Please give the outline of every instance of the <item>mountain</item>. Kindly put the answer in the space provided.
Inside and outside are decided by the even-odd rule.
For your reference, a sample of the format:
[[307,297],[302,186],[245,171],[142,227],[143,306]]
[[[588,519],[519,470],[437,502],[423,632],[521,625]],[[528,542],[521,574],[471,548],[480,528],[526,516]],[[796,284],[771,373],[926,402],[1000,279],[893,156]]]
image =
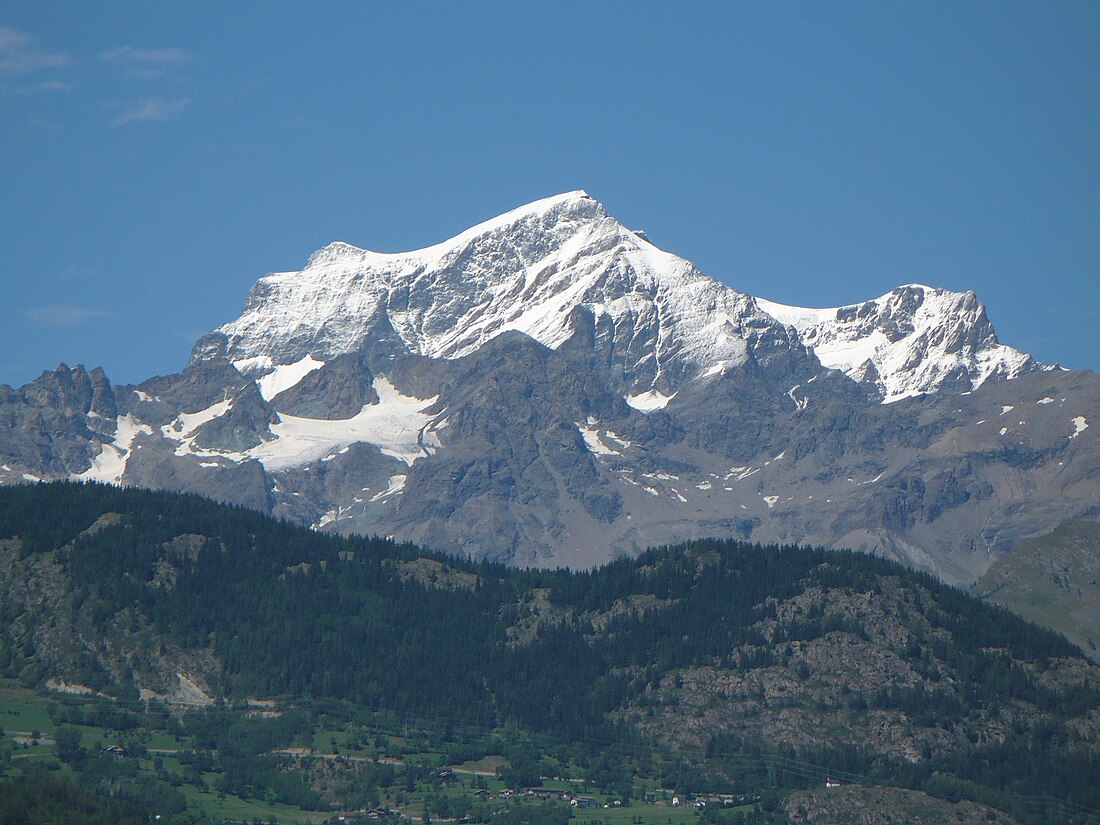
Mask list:
[[[102,700],[100,714],[141,709],[138,698],[175,709],[174,736],[204,745],[228,778],[234,758],[261,756],[289,771],[258,726],[257,708],[294,734],[305,710],[338,726],[345,751],[373,713],[399,727],[433,730],[424,748],[464,751],[458,762],[498,753],[503,737],[522,738],[532,765],[544,754],[620,796],[638,778],[694,793],[730,786],[749,794],[821,788],[827,775],[876,788],[840,790],[823,800],[795,793],[786,806],[792,822],[823,806],[830,821],[861,821],[845,811],[881,814],[893,806],[912,815],[955,814],[945,801],[975,800],[1010,813],[1021,822],[1078,821],[1100,806],[1098,724],[1100,669],[1065,639],[926,575],[866,554],[706,540],[651,551],[587,572],[525,570],[449,557],[378,539],[333,537],[193,496],[92,485],[44,484],[0,491],[0,674]],[[251,721],[230,726],[225,714],[235,708]],[[983,813],[964,805],[960,822]]]
[[1100,381],[1094,372],[1054,369],[1000,343],[976,297],[911,284],[873,301],[829,311],[775,305],[727,286],[615,221],[599,203],[579,190],[529,204],[421,251],[380,254],[336,242],[315,253],[301,271],[269,274],[254,284],[242,315],[200,339],[182,373],[114,387],[101,371],[62,366],[19,389],[0,388],[0,483],[71,478],[201,493],[327,531],[392,536],[455,553],[530,565],[585,567],[663,543],[706,536],[858,548],[886,555],[954,582],[972,582],[1020,539],[1047,532],[1069,518],[1100,518],[1100,428]]
[[600,204],[580,190],[524,206],[430,248],[402,254],[379,254],[336,242],[312,255],[304,271],[266,275],[252,288],[243,315],[198,342],[192,361],[224,356],[246,375],[263,376],[269,397],[327,361],[351,353],[368,353],[375,359],[412,354],[426,358],[451,360],[474,354],[493,339],[509,331],[520,332],[556,351],[582,331],[593,338],[590,345],[635,403],[649,409],[688,380],[795,348],[794,336],[758,307],[752,298],[701,274],[690,262],[663,251],[612,219]]
[[841,371],[855,380],[875,383],[886,403],[905,398],[948,390],[969,391],[992,379],[1009,379],[1040,369],[1049,369],[1025,354],[999,343],[985,310],[973,292],[960,293],[914,284],[899,287],[880,298],[850,306],[828,309],[811,309],[787,306],[758,299],[758,305],[778,320],[794,327],[803,343],[812,348],[823,365]]
[[384,255],[336,242],[313,254],[303,271],[266,275],[252,288],[242,316],[197,342],[192,361],[227,356],[243,374],[259,377],[269,399],[334,357],[359,352],[452,359],[472,354],[498,335],[514,329],[557,351],[582,327],[594,326],[594,346],[612,370],[621,374],[631,405],[652,410],[685,383],[779,353],[791,358],[799,340],[813,348],[821,364],[877,386],[886,402],[949,387],[972,390],[992,376],[1010,378],[1042,367],[1028,356],[999,344],[983,307],[973,295],[911,285],[864,304],[829,310],[800,309],[755,299],[700,273],[690,262],[662,250],[609,216],[603,206],[580,190],[523,206],[428,249]]

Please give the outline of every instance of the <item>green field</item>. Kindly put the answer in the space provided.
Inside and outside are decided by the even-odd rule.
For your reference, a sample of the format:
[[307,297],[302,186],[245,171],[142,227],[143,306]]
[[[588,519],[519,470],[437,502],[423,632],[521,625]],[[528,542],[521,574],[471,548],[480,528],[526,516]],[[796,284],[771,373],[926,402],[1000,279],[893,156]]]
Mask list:
[[36,730],[44,734],[54,732],[54,724],[48,713],[49,700],[40,696],[11,680],[0,679],[0,727],[9,734],[14,731],[27,732]]
[[[0,725],[8,742],[34,731],[50,739],[59,727],[51,717],[50,709],[90,707],[92,701],[69,695],[45,695],[8,679],[0,679]],[[260,820],[268,822],[274,818],[281,823],[318,823],[331,814],[320,812],[308,812],[283,804],[220,794],[184,784],[178,788],[187,800],[188,808],[205,814],[214,821],[237,822]],[[81,746],[91,752],[97,752],[109,745],[121,742],[135,743],[153,751],[147,757],[135,760],[138,775],[154,775],[154,759],[158,759],[163,770],[180,776],[185,768],[178,755],[191,749],[190,743],[165,731],[143,728],[121,732],[95,726],[77,725]],[[51,743],[28,747],[17,744],[12,752],[11,767],[2,773],[14,775],[30,762],[57,767],[56,749]],[[62,775],[75,776],[69,766],[61,766]],[[206,774],[207,785],[212,785],[217,775]]]
[[270,803],[257,800],[244,800],[234,796],[219,797],[216,793],[198,791],[190,786],[182,789],[190,808],[205,814],[215,821],[236,822],[251,822],[258,819],[268,823],[273,817],[282,825],[306,825],[306,823],[319,823],[332,814],[321,812],[309,812],[277,803]]
[[[121,744],[128,749],[127,757],[104,763],[131,778],[173,787],[184,799],[188,810],[217,822],[272,822],[314,825],[334,815],[334,811],[313,811],[280,802],[270,789],[256,788],[244,796],[221,792],[224,766],[197,771],[196,738],[180,735],[177,723],[164,716],[114,714],[118,707],[101,698],[54,694],[33,690],[11,680],[0,679],[0,717],[4,722],[4,745],[12,755],[4,774],[15,775],[32,764],[46,766],[80,782],[80,771],[59,760],[58,747],[52,744],[63,719],[121,719],[127,723],[124,731],[84,724],[62,723],[79,731],[79,746],[102,763],[106,746]],[[294,752],[308,769],[311,759],[320,760],[319,772],[370,770],[380,753],[377,744],[383,741],[386,754],[381,761],[393,769],[396,784],[378,790],[378,801],[414,821],[421,821],[427,796],[463,807],[475,806],[482,814],[515,805],[542,805],[516,796],[507,801],[499,797],[505,785],[496,772],[510,767],[507,758],[496,753],[456,764],[457,781],[443,785],[437,775],[447,760],[430,731],[418,730],[399,737],[391,735],[392,729],[350,722],[338,724],[324,715],[295,739]],[[630,806],[571,810],[576,825],[686,825],[700,821],[700,812],[688,807],[672,807],[662,800],[650,805],[636,800]],[[577,780],[544,778],[541,785],[593,797],[603,805],[615,798]],[[228,714],[225,724],[246,724],[258,729],[277,721],[250,716],[248,711]],[[12,744],[13,737],[23,739],[34,730],[45,740],[38,745]],[[204,765],[220,758],[205,751]],[[419,778],[410,784],[406,771],[416,771]],[[488,797],[476,797],[478,787],[488,790]]]
[[701,815],[694,809],[683,807],[673,807],[662,805],[636,804],[630,807],[582,810],[575,813],[577,825],[583,825],[592,820],[609,825],[634,825],[640,815],[645,825],[685,825],[697,822]]

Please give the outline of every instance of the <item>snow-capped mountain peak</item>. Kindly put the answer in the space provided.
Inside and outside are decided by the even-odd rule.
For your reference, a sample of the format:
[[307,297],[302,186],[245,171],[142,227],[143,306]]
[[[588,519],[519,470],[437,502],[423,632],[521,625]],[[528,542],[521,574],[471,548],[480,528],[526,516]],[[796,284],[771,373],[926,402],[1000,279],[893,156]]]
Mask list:
[[[193,490],[326,530],[373,533],[522,564],[588,566],[643,547],[704,534],[773,543],[809,542],[873,550],[939,573],[952,582],[972,581],[1010,543],[1067,518],[1095,516],[1100,380],[1094,372],[1045,371],[1027,355],[1000,344],[977,297],[912,283],[869,301],[825,310],[787,306],[755,298],[723,284],[620,224],[585,192],[573,191],[521,207],[424,249],[387,254],[336,241],[315,252],[300,271],[267,274],[254,285],[242,315],[199,341],[185,371],[113,388],[101,371],[61,368],[18,390],[0,387],[0,484],[65,477],[147,487]],[[919,401],[880,404],[918,394]]]
[[759,307],[783,323],[795,328],[804,344],[812,348],[824,367],[843,371],[856,380],[872,382],[878,386],[886,403],[947,388],[973,390],[991,377],[1013,378],[1024,372],[1044,368],[1028,355],[1000,343],[982,305],[972,291],[955,292],[919,284],[907,284],[875,299],[852,305],[821,309],[788,306],[757,298]]
[[501,333],[519,331],[555,350],[582,331],[621,374],[629,397],[656,391],[666,398],[689,380],[713,376],[768,353],[787,352],[811,362],[804,347],[811,347],[821,365],[876,386],[885,402],[944,389],[972,390],[992,376],[1011,377],[1042,367],[1029,356],[999,343],[983,307],[972,292],[958,293],[919,284],[904,285],[868,302],[825,309],[792,307],[749,296],[699,272],[690,262],[659,248],[609,215],[603,205],[579,189],[523,205],[424,249],[384,254],[335,241],[314,253],[302,270],[265,275],[252,288],[242,315],[199,341],[192,360],[226,354],[244,374],[265,379],[264,394],[342,354],[370,350],[451,359],[467,356]]
[[598,345],[615,354],[631,391],[674,390],[678,383],[721,364],[742,364],[761,335],[798,346],[796,338],[754,305],[750,297],[700,273],[690,262],[664,251],[610,217],[602,205],[580,189],[519,207],[428,248],[402,253],[378,253],[337,241],[312,254],[304,270],[266,275],[252,288],[243,315],[198,342],[194,359],[223,353],[253,376],[309,357],[323,362],[388,337],[392,345],[422,356],[450,359],[468,355],[502,332],[517,330],[555,349],[577,332],[576,310],[590,314]]
[[334,241],[312,254],[307,263],[307,269],[350,259],[376,262],[384,259],[429,261],[443,257],[448,252],[461,247],[478,238],[508,229],[518,230],[535,228],[532,224],[555,224],[565,211],[572,217],[595,214],[603,211],[603,207],[583,190],[575,190],[534,201],[477,224],[444,241],[422,249],[391,253],[379,252],[363,249],[342,241]]

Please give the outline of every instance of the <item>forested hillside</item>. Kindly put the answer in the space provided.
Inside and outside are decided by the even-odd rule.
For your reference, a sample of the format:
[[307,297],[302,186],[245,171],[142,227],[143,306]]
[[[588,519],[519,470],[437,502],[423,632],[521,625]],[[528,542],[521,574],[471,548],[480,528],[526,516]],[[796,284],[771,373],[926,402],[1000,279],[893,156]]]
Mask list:
[[[520,733],[528,748],[507,760],[525,784],[538,784],[546,758],[627,795],[642,776],[691,794],[738,783],[755,794],[816,785],[828,774],[994,805],[1024,821],[1041,821],[1027,798],[1046,797],[1100,811],[1100,669],[1064,638],[892,562],[857,553],[708,541],[655,550],[588,572],[520,570],[440,556],[383,540],[330,537],[196,497],[89,485],[45,484],[0,490],[0,668],[6,678],[100,694],[133,709],[148,701],[173,710],[215,752],[225,754],[226,742],[197,722],[215,708],[275,707],[286,723],[320,702],[430,727],[446,748],[469,747],[465,759],[500,754]],[[273,759],[269,751],[301,732],[289,729],[250,751],[249,759]],[[304,794],[283,782],[283,794]]]
[[999,558],[972,589],[977,595],[1008,608],[1032,621],[1058,630],[1077,643],[1095,661],[1100,661],[1100,576],[1100,524],[1081,521],[1069,521],[1048,534],[1033,537],[1016,544],[1010,552]]

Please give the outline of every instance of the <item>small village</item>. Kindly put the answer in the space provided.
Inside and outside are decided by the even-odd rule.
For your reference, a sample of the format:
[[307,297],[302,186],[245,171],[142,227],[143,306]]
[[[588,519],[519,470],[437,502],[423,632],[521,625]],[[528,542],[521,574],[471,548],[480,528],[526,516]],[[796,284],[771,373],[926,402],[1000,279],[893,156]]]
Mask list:
[[[630,811],[628,822],[643,823],[662,811],[677,815],[678,823],[685,814],[692,820],[707,808],[749,810],[761,801],[759,795],[727,793],[679,793],[673,788],[661,787],[639,790],[633,800],[626,800],[610,795],[587,792],[577,789],[589,787],[584,778],[544,778],[555,784],[524,787],[519,789],[479,787],[487,784],[488,772],[446,767],[433,773],[430,783],[458,795],[468,795],[483,806],[480,813],[451,818],[426,814],[422,805],[411,804],[394,808],[383,806],[362,810],[341,812],[337,820],[352,825],[365,822],[406,821],[465,824],[485,821],[485,812],[498,813],[516,805],[559,805],[568,810],[567,815],[572,818],[588,817],[587,821],[620,821],[620,812]],[[841,783],[831,779],[825,782],[826,787],[838,787]],[[615,815],[609,820],[607,814]]]

